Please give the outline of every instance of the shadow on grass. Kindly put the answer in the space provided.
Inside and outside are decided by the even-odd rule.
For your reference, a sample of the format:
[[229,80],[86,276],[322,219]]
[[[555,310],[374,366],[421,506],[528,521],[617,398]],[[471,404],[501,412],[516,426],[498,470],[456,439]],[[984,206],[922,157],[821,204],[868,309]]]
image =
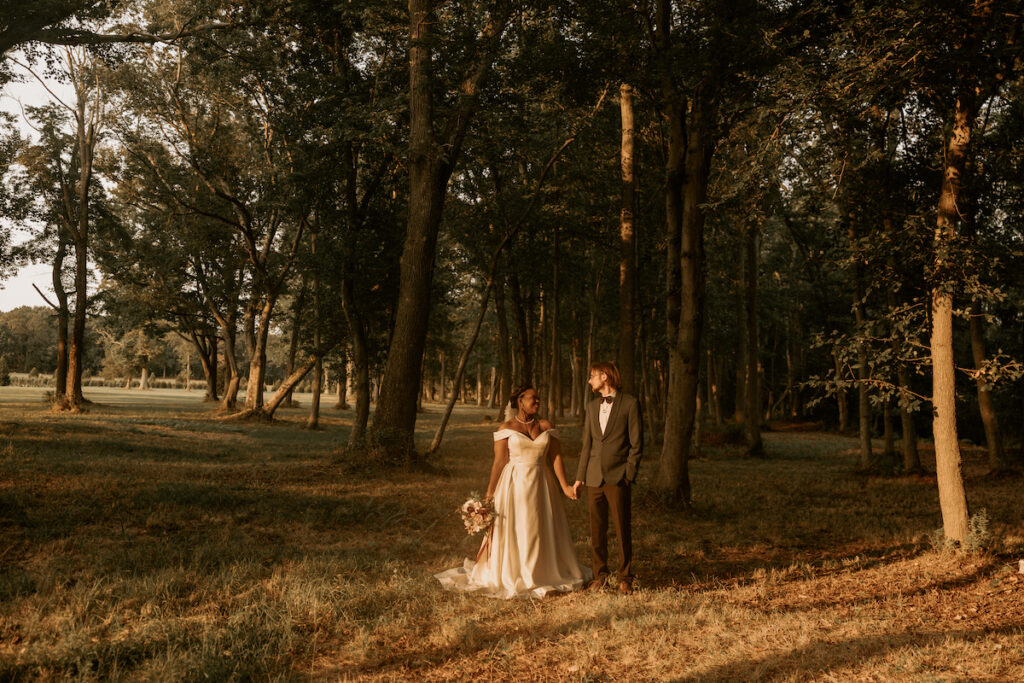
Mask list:
[[[594,616],[578,620],[568,619],[553,624],[548,622],[531,627],[529,633],[520,634],[508,631],[507,626],[470,620],[463,623],[449,633],[453,643],[411,651],[396,651],[384,644],[369,651],[364,662],[356,666],[342,667],[326,672],[330,676],[357,676],[371,672],[377,675],[393,673],[400,669],[404,677],[415,678],[415,670],[409,672],[408,667],[418,668],[441,664],[453,659],[478,654],[502,651],[515,640],[523,638],[536,643],[548,642],[566,638],[577,633],[609,629],[615,623],[635,621],[649,615],[649,608],[627,597],[609,596],[604,609]],[[584,598],[579,593],[548,596],[543,600],[544,604],[573,601]],[[558,610],[546,609],[547,614],[557,614]],[[491,600],[475,596],[475,600]],[[447,625],[441,624],[439,628],[446,629]]]
[[679,682],[695,683],[709,681],[763,680],[770,678],[788,679],[792,677],[809,678],[851,665],[862,665],[865,660],[881,658],[889,653],[905,648],[925,648],[943,646],[951,641],[968,641],[994,635],[1013,635],[1021,633],[1022,625],[982,630],[942,630],[913,633],[900,633],[849,639],[836,641],[820,640],[784,653],[771,654],[761,658],[740,660],[713,667],[699,673],[672,679]]

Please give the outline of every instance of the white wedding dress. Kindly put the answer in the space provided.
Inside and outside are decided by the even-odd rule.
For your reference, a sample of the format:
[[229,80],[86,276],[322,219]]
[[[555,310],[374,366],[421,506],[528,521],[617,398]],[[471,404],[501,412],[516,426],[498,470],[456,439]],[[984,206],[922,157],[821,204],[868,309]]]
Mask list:
[[445,589],[473,592],[496,598],[540,598],[551,592],[569,592],[580,587],[591,578],[591,571],[581,566],[577,560],[559,487],[548,469],[545,458],[551,439],[558,437],[554,430],[543,432],[534,440],[516,430],[502,429],[494,433],[494,441],[509,439],[509,461],[500,474],[493,501],[495,522],[484,539],[477,562],[466,558],[464,565],[435,575]]

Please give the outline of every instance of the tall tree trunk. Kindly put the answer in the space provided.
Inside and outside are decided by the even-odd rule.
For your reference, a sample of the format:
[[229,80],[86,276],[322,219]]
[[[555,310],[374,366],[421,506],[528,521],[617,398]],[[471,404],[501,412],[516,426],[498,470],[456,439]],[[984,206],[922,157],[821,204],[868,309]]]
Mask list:
[[849,428],[849,412],[848,399],[845,387],[845,379],[837,348],[833,350],[832,356],[834,361],[836,377],[836,394],[839,424],[838,428],[841,433],[847,432]]
[[910,374],[905,364],[901,361],[897,368],[897,380],[901,394],[900,405],[901,427],[901,449],[903,457],[903,474],[917,474],[923,472],[917,445],[917,436],[912,414],[909,408],[910,396],[908,390],[910,383]]
[[[670,329],[669,382],[664,441],[655,486],[670,502],[688,507],[692,498],[687,462],[691,450],[697,398],[705,284],[703,240],[704,212],[713,147],[708,138],[704,94],[699,89],[689,104],[690,113],[675,88],[667,65],[663,65],[663,81],[662,94],[669,127],[668,160],[666,171],[666,222],[670,252],[677,243],[679,283],[669,286],[669,325]],[[668,0],[659,0],[659,30],[667,48],[671,12]],[[678,301],[678,322],[673,326],[673,297]]]
[[67,239],[64,231],[58,224],[58,246],[54,259],[52,270],[52,282],[57,303],[55,307],[57,319],[57,363],[55,375],[55,386],[54,397],[57,402],[63,401],[67,391],[68,365],[68,332],[70,316],[67,293],[63,286],[62,276],[67,249]]
[[[871,416],[868,386],[870,375],[867,343],[865,339],[868,335],[865,298],[862,268],[858,257],[854,270],[854,309],[857,334],[858,417],[859,423],[860,469],[867,470],[874,466],[871,438]],[[851,219],[850,235],[851,247],[856,249],[855,243],[857,236]]]
[[945,279],[951,278],[950,250],[956,237],[956,223],[958,219],[958,202],[977,105],[972,88],[964,87],[957,94],[953,128],[946,149],[942,187],[938,204],[934,241],[937,282],[931,293],[932,328],[930,341],[933,378],[933,436],[935,448],[937,480],[945,537],[959,543],[965,542],[968,532],[968,505],[964,486],[956,420],[955,393],[955,364],[953,346],[953,303],[950,289]]
[[744,261],[745,245],[741,244],[739,257],[736,261],[737,275],[735,283],[737,338],[740,342],[735,345],[735,380],[734,421],[739,425],[745,426],[747,422],[747,391],[749,383],[747,378],[748,366],[746,353],[749,334],[747,327],[748,322],[745,299],[745,274]]
[[[310,412],[306,425],[306,429],[314,430],[319,428],[320,406],[324,380],[323,354],[318,354],[316,358],[313,371],[312,394]],[[313,292],[313,312],[315,318],[321,309],[319,276],[314,275],[312,284]],[[315,319],[313,332],[313,348],[319,350],[321,346],[321,328],[320,321]],[[317,230],[310,230],[310,244],[311,260],[315,262],[317,258]]]
[[348,363],[347,354],[343,353],[338,367],[337,376],[337,400],[334,407],[338,410],[343,410],[348,409]]
[[224,346],[223,353],[225,361],[225,389],[221,401],[221,410],[234,411],[237,406],[237,399],[241,378],[237,357],[235,321],[234,313],[222,319],[222,326]]
[[407,164],[410,182],[407,229],[400,265],[399,295],[392,338],[388,352],[372,429],[382,435],[387,432],[393,448],[411,454],[423,355],[430,309],[430,295],[437,239],[449,179],[460,152],[464,135],[475,109],[477,92],[490,67],[509,9],[491,17],[479,36],[475,63],[471,65],[462,81],[460,97],[443,127],[444,139],[436,139],[432,92],[436,89],[430,54],[435,43],[432,29],[436,20],[433,0],[409,0],[410,41],[409,48],[409,154]]
[[746,386],[745,390],[746,406],[745,434],[746,438],[746,455],[756,457],[763,457],[764,451],[760,428],[761,414],[761,400],[759,364],[760,353],[759,349],[756,298],[758,270],[758,229],[756,225],[750,225],[744,231],[744,281],[744,311],[746,334],[744,356],[746,360]]
[[887,398],[883,401],[882,408],[883,434],[883,455],[887,462],[891,462],[895,456],[895,441],[891,399]]
[[[901,430],[901,449],[903,464],[902,469],[904,475],[919,474],[922,470],[917,444],[916,432],[910,407],[910,373],[902,357],[902,348],[905,340],[899,337],[900,333],[890,324],[890,347],[896,368],[895,380],[899,394],[897,402],[900,414]],[[891,287],[887,287],[887,306],[891,314],[897,309],[896,291]],[[890,235],[896,231],[891,216],[886,216],[883,220],[885,232]],[[896,267],[894,254],[887,258],[889,268],[894,272]]]
[[[309,416],[306,425],[306,429],[314,430],[319,428],[320,404],[321,396],[323,389],[323,378],[324,374],[322,358],[317,358],[314,365],[313,373],[311,407]],[[314,332],[315,340],[314,345],[319,347],[319,332]]]
[[75,249],[75,310],[68,356],[68,380],[65,393],[65,407],[76,412],[85,401],[82,391],[82,379],[86,346],[85,327],[88,299],[87,285],[90,220],[90,193],[93,177],[93,158],[98,132],[97,127],[98,109],[94,101],[92,107],[88,106],[89,88],[87,77],[81,78],[80,66],[68,52],[68,68],[76,93],[77,105],[75,110],[77,154],[78,160],[78,180],[74,192],[76,201],[73,209],[70,200],[70,190],[65,189],[65,200],[67,220],[65,225],[72,237]]
[[[306,281],[304,275],[301,281],[300,289],[292,305],[291,337],[289,345],[289,351],[288,360],[286,368],[286,376],[291,375],[295,368],[296,357],[301,333],[303,309],[305,305],[306,291]],[[289,392],[283,402],[283,406],[290,407],[294,404],[292,392]]]
[[510,271],[509,290],[511,294],[513,310],[513,319],[516,331],[516,354],[518,361],[518,376],[513,382],[517,385],[530,384],[534,382],[531,346],[532,345],[530,329],[527,319],[527,308],[523,300],[519,283],[518,270],[513,259],[510,263]]
[[494,290],[495,305],[498,328],[498,338],[497,342],[499,354],[500,368],[500,379],[497,404],[499,421],[504,421],[504,408],[512,389],[513,376],[512,359],[512,354],[509,342],[510,337],[505,306],[505,280],[502,276],[495,281]]
[[190,330],[190,339],[199,357],[206,385],[203,402],[217,402],[217,335],[204,335],[194,330]]
[[262,307],[260,308],[259,323],[255,331],[255,335],[251,337],[249,377],[247,382],[245,408],[249,410],[255,410],[262,407],[267,363],[266,356],[266,349],[270,326],[271,315],[276,302],[276,294],[268,292]]
[[548,375],[548,407],[547,411],[549,419],[554,420],[561,405],[561,398],[559,392],[559,379],[561,372],[560,364],[559,305],[560,286],[559,278],[560,234],[557,223],[554,228],[554,248],[552,266],[552,289],[550,295],[551,302],[549,326],[551,330],[551,357]]
[[365,326],[354,299],[352,277],[347,271],[342,280],[341,292],[342,306],[348,325],[352,346],[352,356],[354,375],[355,407],[348,444],[353,446],[363,439],[369,418],[370,406],[369,354]]
[[75,274],[75,311],[73,321],[71,339],[68,352],[68,380],[65,393],[65,403],[70,410],[77,411],[85,401],[82,391],[82,376],[86,341],[85,336],[86,313],[88,304],[87,293],[87,272],[88,228],[87,224],[80,227],[81,233],[75,240],[76,269]]
[[621,174],[620,193],[620,257],[619,280],[619,328],[618,365],[621,375],[623,390],[630,394],[636,394],[635,363],[635,335],[634,312],[635,290],[635,204],[636,184],[634,168],[634,131],[633,92],[630,84],[622,83],[620,88],[621,134],[620,157]]
[[[992,395],[991,386],[983,376],[979,375],[976,380],[979,409],[984,427],[990,472],[997,473],[1007,468],[1004,445]],[[970,336],[973,360],[976,370],[983,368],[987,360],[984,333],[984,315],[978,302],[972,302],[970,318]]]

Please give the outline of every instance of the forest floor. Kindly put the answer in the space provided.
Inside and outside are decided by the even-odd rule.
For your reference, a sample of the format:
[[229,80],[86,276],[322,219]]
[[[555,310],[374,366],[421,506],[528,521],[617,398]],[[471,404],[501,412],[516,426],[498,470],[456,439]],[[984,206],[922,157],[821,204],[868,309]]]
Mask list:
[[[440,454],[423,470],[382,472],[346,465],[338,456],[352,412],[333,410],[325,397],[321,431],[302,430],[308,404],[281,410],[276,424],[218,422],[194,392],[86,391],[97,403],[82,415],[57,415],[41,404],[39,391],[0,389],[0,680],[76,679],[237,680],[796,680],[1024,681],[1024,510],[1021,479],[987,480],[981,450],[965,449],[965,474],[972,513],[988,512],[989,549],[965,554],[935,549],[929,540],[940,523],[935,478],[858,476],[855,438],[817,431],[781,430],[765,433],[767,459],[744,459],[738,446],[708,446],[691,466],[695,512],[688,516],[660,507],[648,493],[658,449],[649,447],[634,497],[634,560],[638,590],[632,595],[577,593],[540,600],[499,601],[442,591],[432,576],[474,553],[475,541],[464,535],[455,508],[472,491],[484,491],[491,460],[491,411],[459,406]],[[589,564],[585,503],[565,501],[579,559]],[[426,445],[442,409],[430,405],[419,421],[418,439]],[[576,455],[579,431],[569,424],[561,426],[566,453]],[[922,458],[930,469],[934,459],[925,447]]]

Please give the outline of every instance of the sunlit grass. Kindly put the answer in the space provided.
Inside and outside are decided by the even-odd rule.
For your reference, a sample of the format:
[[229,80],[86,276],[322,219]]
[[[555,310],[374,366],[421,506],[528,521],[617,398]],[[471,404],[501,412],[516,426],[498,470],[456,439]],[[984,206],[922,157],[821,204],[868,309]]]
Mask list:
[[[491,457],[489,412],[460,406],[432,470],[373,473],[338,460],[351,414],[325,408],[321,431],[304,431],[305,407],[281,410],[277,425],[216,422],[198,395],[168,392],[160,400],[137,391],[104,390],[102,401],[80,416],[51,414],[35,396],[0,392],[0,680],[132,678],[147,680],[303,679],[440,680],[502,679],[577,680],[1012,680],[1024,678],[1024,576],[1017,573],[1017,559],[1024,557],[1024,513],[1017,481],[987,482],[981,452],[965,451],[971,509],[987,509],[996,543],[991,552],[962,557],[931,550],[927,538],[941,522],[932,478],[871,478],[857,475],[853,439],[822,433],[767,433],[768,460],[747,460],[728,445],[704,449],[705,458],[691,463],[696,512],[688,518],[663,508],[647,493],[656,453],[648,453],[634,501],[636,594],[573,594],[540,601],[497,601],[441,591],[431,574],[457,564],[475,550],[453,511],[468,492],[484,488]],[[585,504],[566,502],[579,558],[589,564]],[[425,447],[441,409],[429,406],[417,435]],[[563,423],[567,452],[576,454],[578,429]]]

